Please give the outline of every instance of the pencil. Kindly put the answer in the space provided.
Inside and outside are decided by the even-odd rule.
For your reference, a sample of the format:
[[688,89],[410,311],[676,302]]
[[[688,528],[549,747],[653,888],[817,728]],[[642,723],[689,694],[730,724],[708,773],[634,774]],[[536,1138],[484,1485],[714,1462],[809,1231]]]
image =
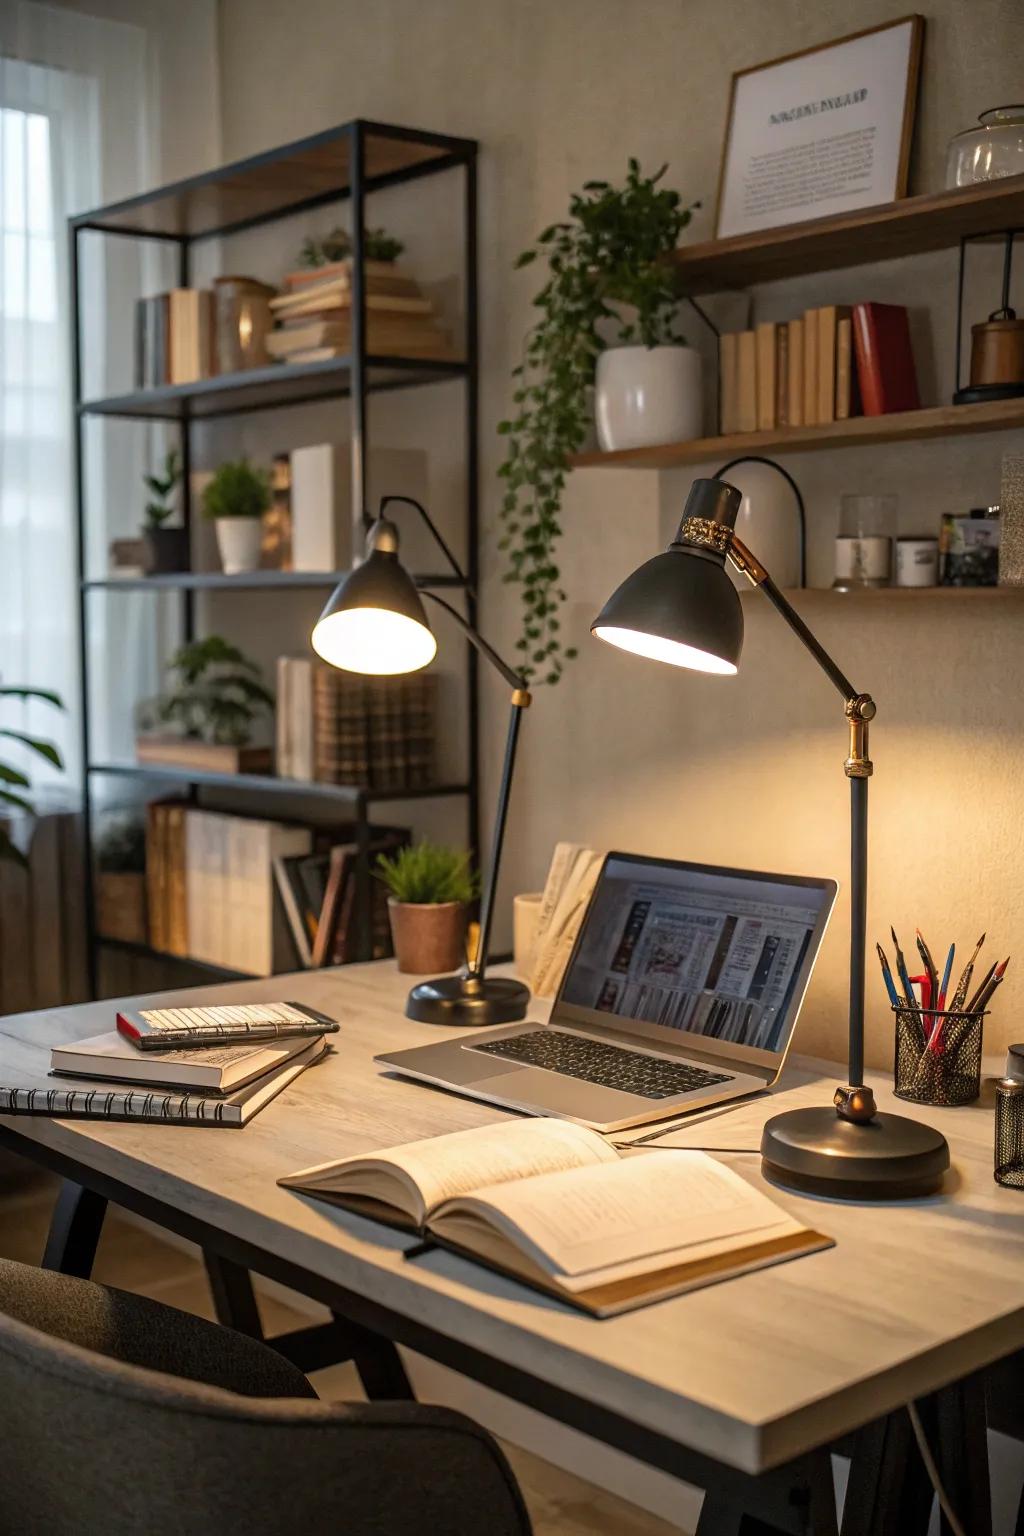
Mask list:
[[983,979],[967,1004],[966,1011],[971,1014],[977,1010],[980,999],[985,992],[996,973],[997,965],[994,961]]
[[876,949],[880,963],[885,986],[891,1002],[894,1007],[899,1007],[903,1005],[903,1001],[897,991],[885,953],[880,943],[876,943]]
[[949,948],[945,965],[940,989],[938,1005],[940,1011],[944,1010],[945,1006],[952,966],[955,953],[955,942]]

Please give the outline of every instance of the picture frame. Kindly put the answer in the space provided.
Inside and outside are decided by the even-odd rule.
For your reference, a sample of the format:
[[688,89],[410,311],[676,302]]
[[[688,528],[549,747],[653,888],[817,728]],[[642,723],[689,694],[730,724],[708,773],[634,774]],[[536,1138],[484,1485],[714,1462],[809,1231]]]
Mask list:
[[924,32],[924,17],[915,13],[733,73],[717,193],[715,230],[717,239],[752,235],[781,226],[894,201],[905,197]]

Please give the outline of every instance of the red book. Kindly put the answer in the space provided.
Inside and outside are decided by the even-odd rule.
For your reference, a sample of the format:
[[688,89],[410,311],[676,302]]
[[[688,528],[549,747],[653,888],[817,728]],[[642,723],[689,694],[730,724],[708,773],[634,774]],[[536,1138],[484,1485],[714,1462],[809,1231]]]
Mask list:
[[855,305],[853,311],[853,335],[857,374],[864,415],[873,416],[919,409],[920,404],[906,307],[870,302]]

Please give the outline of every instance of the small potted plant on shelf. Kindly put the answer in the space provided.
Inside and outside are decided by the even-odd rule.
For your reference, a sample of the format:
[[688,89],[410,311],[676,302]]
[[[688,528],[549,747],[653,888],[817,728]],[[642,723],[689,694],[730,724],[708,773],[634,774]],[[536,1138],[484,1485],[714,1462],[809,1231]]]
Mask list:
[[111,815],[97,840],[97,919],[99,932],[103,937],[129,943],[146,944],[148,935],[146,916],[145,870],[145,828],[133,813],[124,812]]
[[165,456],[162,474],[147,473],[143,478],[149,494],[145,509],[145,523],[142,533],[145,571],[152,575],[187,571],[190,564],[189,536],[187,528],[166,526],[175,513],[176,492],[182,481],[182,469],[180,457],[176,449],[171,449]]
[[[315,269],[342,263],[352,258],[353,242],[348,231],[339,226],[320,237],[307,237],[303,243],[298,260],[300,268]],[[403,242],[390,235],[382,228],[370,229],[364,230],[363,245],[365,259],[391,265],[405,250]]]
[[203,508],[205,516],[214,522],[222,567],[226,574],[242,574],[259,569],[261,556],[262,518],[272,503],[270,477],[266,470],[252,466],[246,458],[221,464],[203,490]]
[[[31,817],[35,814],[32,802],[26,797],[32,786],[27,774],[13,765],[0,761],[0,860],[10,861],[27,867],[27,858],[15,841],[10,826],[11,814]],[[14,741],[60,770],[64,767],[59,749],[53,743],[10,728],[0,728],[0,736]],[[0,685],[0,699],[39,700],[60,709],[64,707],[59,695],[48,690],[26,687]]]
[[167,667],[175,681],[172,691],[139,707],[136,755],[140,761],[195,768],[224,773],[268,773],[272,764],[269,748],[251,745],[255,725],[273,710],[273,696],[261,682],[260,668],[236,647],[216,633],[178,648]]
[[399,849],[394,855],[380,855],[375,870],[387,887],[390,924],[399,971],[408,974],[444,973],[456,970],[464,962],[469,906],[477,893],[477,881],[467,852],[425,841]]
[[497,428],[508,440],[508,452],[499,472],[505,483],[501,512],[507,567],[505,580],[522,588],[521,668],[527,678],[556,684],[573,651],[562,648],[559,613],[566,599],[554,553],[561,533],[559,514],[569,456],[582,448],[596,411],[599,443],[606,450],[699,437],[702,411],[700,360],[677,329],[677,313],[680,302],[670,258],[692,213],[677,192],[659,185],[666,168],[646,177],[632,158],[624,186],[592,180],[570,199],[568,220],[551,224],[516,261],[520,269],[540,259],[547,264],[546,280],[534,300],[534,321],[526,339],[524,360],[513,370],[513,414]]

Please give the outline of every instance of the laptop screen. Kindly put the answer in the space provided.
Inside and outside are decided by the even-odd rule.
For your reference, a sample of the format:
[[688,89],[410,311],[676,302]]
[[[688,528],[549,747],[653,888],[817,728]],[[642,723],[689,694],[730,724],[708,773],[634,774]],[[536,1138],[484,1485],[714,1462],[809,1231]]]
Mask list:
[[612,853],[605,861],[559,994],[558,1002],[614,1017],[617,1026],[649,1024],[775,1054],[785,1050],[837,889],[835,882],[731,870]]

